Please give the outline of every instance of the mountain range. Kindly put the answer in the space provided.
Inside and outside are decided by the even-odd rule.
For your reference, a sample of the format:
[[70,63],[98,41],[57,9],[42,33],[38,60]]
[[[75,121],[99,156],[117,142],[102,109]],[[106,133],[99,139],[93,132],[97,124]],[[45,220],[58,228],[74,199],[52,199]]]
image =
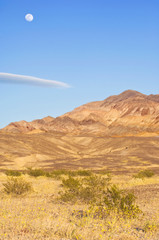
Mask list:
[[49,116],[42,119],[35,120],[31,122],[22,121],[11,123],[0,131],[0,169],[24,169],[28,167],[42,167],[48,169],[68,168],[75,169],[79,168],[106,169],[120,173],[126,173],[133,172],[139,169],[150,168],[159,173],[159,95],[146,95],[136,91],[128,90],[118,95],[111,96],[101,101],[90,102],[75,109],[61,116],[54,118]]
[[55,118],[49,116],[42,119],[35,120],[31,122],[22,121],[11,123],[1,130],[4,132],[17,133],[35,133],[40,131],[43,132],[58,132],[67,134],[78,135],[80,134],[104,136],[122,136],[144,134],[159,134],[159,95],[146,95],[136,91],[128,90],[118,95],[111,96],[102,101],[91,102],[83,105],[59,117]]

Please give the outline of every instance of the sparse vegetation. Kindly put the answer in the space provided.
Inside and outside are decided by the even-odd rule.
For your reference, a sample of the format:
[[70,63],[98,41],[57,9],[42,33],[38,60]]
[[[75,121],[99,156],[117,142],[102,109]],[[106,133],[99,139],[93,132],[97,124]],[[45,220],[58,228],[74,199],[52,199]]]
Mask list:
[[[130,239],[135,240],[142,239],[146,240],[149,239],[158,240],[159,228],[159,218],[157,214],[159,209],[159,205],[157,199],[151,200],[156,196],[154,191],[150,192],[143,201],[144,191],[135,192],[134,187],[139,190],[142,182],[144,189],[147,189],[145,184],[152,182],[159,182],[158,177],[142,181],[139,179],[134,179],[130,176],[115,176],[111,179],[109,174],[93,173],[89,176],[83,176],[77,175],[78,170],[74,171],[66,170],[57,170],[58,179],[52,175],[55,171],[47,171],[43,170],[45,173],[43,177],[35,178],[27,174],[22,177],[9,176],[4,183],[4,174],[0,175],[3,186],[1,193],[0,210],[0,219],[1,223],[0,228],[0,238],[6,240],[19,238],[25,240],[45,239],[50,240],[55,239],[59,240],[64,239],[68,240],[73,239],[86,240],[107,240]],[[35,191],[28,194],[33,187]],[[52,177],[47,177],[48,173]]]
[[46,172],[42,169],[36,169],[28,168],[27,174],[31,176],[37,177],[41,176],[45,176],[46,174]]
[[43,176],[49,177],[52,178],[60,179],[63,175],[68,176],[91,176],[92,174],[93,173],[89,170],[78,170],[74,171],[63,169],[48,171],[47,171],[43,169],[36,169],[28,168],[26,172],[28,175],[36,177]]
[[153,176],[154,176],[154,172],[153,171],[149,169],[144,169],[146,170],[141,170],[141,171],[134,175],[132,176],[135,178],[141,178],[141,179],[145,178],[149,178]]
[[85,169],[79,170],[73,170],[75,171],[68,170],[62,169],[64,170],[54,170],[49,173],[54,177],[55,176],[60,176],[65,175],[74,177],[72,176],[91,176],[92,174],[93,173],[89,170],[83,170]]
[[90,204],[91,207],[95,206],[96,210],[96,215],[98,211],[98,214],[103,216],[107,216],[110,211],[116,211],[117,213],[121,213],[125,215],[125,216],[134,217],[139,213],[141,213],[141,211],[135,202],[135,198],[134,194],[118,188],[116,185],[111,185],[110,183],[110,179],[108,176],[107,178],[98,176],[96,175],[92,175],[94,176],[87,177],[81,180],[69,176],[68,180],[67,178],[62,180],[62,185],[65,189],[64,191],[60,192],[60,199],[65,202],[75,202],[79,201],[85,203]]
[[32,188],[31,183],[30,183],[26,181],[23,178],[12,177],[8,178],[8,179],[6,183],[3,183],[4,188],[4,192],[8,194],[12,194],[21,195],[27,192],[31,191]]
[[15,170],[6,170],[5,173],[7,176],[20,176],[23,174],[19,171]]

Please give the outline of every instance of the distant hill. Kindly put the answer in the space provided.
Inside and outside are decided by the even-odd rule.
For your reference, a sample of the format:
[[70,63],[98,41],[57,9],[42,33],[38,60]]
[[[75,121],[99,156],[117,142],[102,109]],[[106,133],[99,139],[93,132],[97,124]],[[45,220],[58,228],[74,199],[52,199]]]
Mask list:
[[23,133],[34,132],[37,130],[47,132],[54,132],[69,133],[73,135],[84,134],[104,136],[121,136],[144,134],[158,134],[159,130],[159,95],[146,95],[136,91],[132,90],[127,90],[118,95],[111,96],[102,101],[91,102],[81,106],[61,116],[56,118],[48,117],[30,122],[23,121],[11,123],[1,130],[4,132],[17,133]]

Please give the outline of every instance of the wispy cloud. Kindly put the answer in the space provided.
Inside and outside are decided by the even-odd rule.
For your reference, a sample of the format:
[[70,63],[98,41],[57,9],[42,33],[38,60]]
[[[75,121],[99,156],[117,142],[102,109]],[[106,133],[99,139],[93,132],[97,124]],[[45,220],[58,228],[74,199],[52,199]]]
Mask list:
[[53,80],[49,80],[35,77],[31,76],[19,75],[18,74],[4,73],[0,72],[0,82],[3,83],[11,83],[26,84],[43,86],[50,87],[59,87],[66,88],[71,87],[66,83],[62,82]]

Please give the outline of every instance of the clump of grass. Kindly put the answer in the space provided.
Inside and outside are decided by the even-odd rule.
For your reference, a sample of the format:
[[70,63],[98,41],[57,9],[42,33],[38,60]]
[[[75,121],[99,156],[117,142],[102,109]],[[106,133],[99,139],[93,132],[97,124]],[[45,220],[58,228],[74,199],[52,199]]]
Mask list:
[[141,171],[134,175],[132,176],[135,178],[141,178],[141,179],[145,178],[149,178],[153,176],[154,176],[154,172],[153,171],[149,169],[144,169],[146,170],[141,170]]
[[31,183],[26,181],[23,178],[11,177],[9,178],[8,178],[7,182],[3,184],[4,188],[5,189],[3,189],[5,193],[10,194],[21,195],[27,192],[31,191],[32,187]]
[[19,171],[15,170],[6,170],[5,173],[7,176],[20,176],[23,174]]
[[36,169],[28,168],[27,173],[28,175],[36,177],[42,176],[46,176],[46,171],[45,171],[42,169]]

